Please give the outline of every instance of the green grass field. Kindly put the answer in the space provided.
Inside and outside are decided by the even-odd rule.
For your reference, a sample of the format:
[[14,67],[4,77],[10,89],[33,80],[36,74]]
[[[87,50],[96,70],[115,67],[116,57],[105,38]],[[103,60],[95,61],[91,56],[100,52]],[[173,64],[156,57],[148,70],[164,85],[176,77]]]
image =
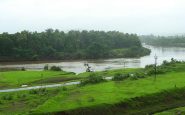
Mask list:
[[[67,81],[76,80],[82,78],[82,79],[92,74],[87,72],[76,75],[70,72],[60,71],[8,71],[6,72],[0,72],[0,86],[1,90],[3,88],[16,87],[20,87],[22,84],[33,85],[43,84],[56,83]],[[133,69],[129,68],[131,69],[119,69],[106,71],[94,72],[96,73],[103,76],[112,76],[117,73],[128,73],[138,71],[141,69]]]
[[[115,69],[111,70],[99,71],[94,72],[94,73],[99,75],[108,77],[113,76],[118,73],[131,73],[141,71],[144,69],[142,68],[128,68],[124,69]],[[89,76],[91,73],[87,72],[83,72],[85,73],[81,73],[76,76],[81,77],[83,77],[81,78]]]
[[[8,93],[0,93],[0,114],[12,114],[12,112],[18,114],[30,114],[28,113],[37,114],[46,114],[56,112],[67,112],[79,110],[83,108],[95,108],[101,110],[100,107],[106,108],[111,107],[109,106],[113,104],[114,110],[118,110],[122,111],[122,105],[120,109],[115,107],[121,103],[128,102],[130,100],[134,100],[127,104],[132,107],[126,112],[138,112],[143,111],[144,113],[148,113],[155,109],[156,110],[152,112],[162,111],[171,108],[176,108],[183,105],[185,103],[184,98],[185,92],[183,92],[185,88],[185,72],[183,68],[184,64],[174,64],[174,63],[166,65],[160,67],[166,70],[162,73],[157,75],[157,79],[155,81],[153,76],[146,75],[144,78],[140,78],[135,80],[128,78],[122,81],[105,81],[101,83],[93,84],[88,84],[83,86],[77,85],[56,88],[44,89],[44,91],[40,89],[28,91],[23,91]],[[4,75],[2,78],[4,78],[4,82],[8,84],[18,84],[17,80],[23,78],[18,76],[20,75],[24,76],[24,80],[20,83],[34,83],[39,81],[44,78],[46,81],[49,79],[48,84],[50,80],[59,76],[63,76],[65,72],[54,72],[48,71],[36,72],[30,71],[30,76],[28,75],[29,71],[24,71],[22,72],[18,71],[16,72],[6,72],[0,75]],[[111,70],[99,72],[94,73],[104,76],[113,76],[118,73],[130,73],[143,72],[144,69],[120,69],[116,70]],[[73,77],[86,78],[90,73],[83,73],[78,75],[70,75]],[[173,110],[166,111],[157,114],[163,114],[176,111],[175,109]],[[145,108],[140,107],[138,110],[133,110],[132,108],[136,108],[143,104]],[[173,90],[169,95],[165,92]],[[161,101],[165,100],[163,104]],[[41,73],[43,75],[41,78]],[[70,76],[68,74],[65,76]],[[161,99],[156,99],[159,97]],[[167,104],[164,103],[169,103],[169,105]],[[53,78],[50,76],[54,76]],[[2,79],[0,81],[3,81]]]
[[181,107],[177,108],[169,110],[162,112],[154,114],[156,115],[185,115],[185,107]]
[[[48,80],[59,78],[56,81],[60,79],[62,79],[69,78],[74,76],[75,75],[67,72],[61,71],[9,71],[7,72],[0,72],[0,88],[7,87],[15,87],[19,86],[23,84],[33,85],[34,83],[36,84],[47,83],[47,79]],[[45,82],[43,82],[41,81],[45,80]]]
[[[78,87],[64,93],[63,92],[52,98],[48,100],[43,104],[38,106],[34,111],[40,113],[44,112],[63,111],[80,108],[81,107],[86,107],[104,104],[114,104],[127,99],[135,97],[143,96],[145,95],[163,91],[166,90],[172,89],[176,87],[180,88],[185,86],[185,72],[181,72],[177,73],[172,72],[167,74],[161,75],[158,76],[157,81],[154,82],[154,78],[150,77],[143,79],[137,80],[131,81],[133,80],[127,80],[120,82],[107,82],[94,85],[90,85],[83,87]],[[92,100],[94,101],[89,101]]]

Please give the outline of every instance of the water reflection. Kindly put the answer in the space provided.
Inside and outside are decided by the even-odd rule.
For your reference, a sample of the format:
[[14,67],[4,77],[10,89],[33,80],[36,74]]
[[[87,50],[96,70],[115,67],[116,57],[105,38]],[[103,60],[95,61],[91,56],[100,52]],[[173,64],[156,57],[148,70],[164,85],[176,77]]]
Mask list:
[[113,59],[95,60],[91,60],[85,61],[87,60],[81,61],[62,61],[51,63],[37,63],[31,64],[27,63],[15,64],[10,63],[6,64],[0,64],[0,68],[11,67],[20,68],[24,67],[28,70],[42,70],[45,64],[49,64],[49,66],[56,65],[56,66],[60,66],[63,70],[67,71],[71,71],[76,73],[80,73],[85,71],[84,63],[87,62],[91,66],[94,71],[99,71],[109,69],[127,68],[130,68],[135,67],[133,68],[143,67],[148,64],[152,64],[154,63],[154,59],[155,53],[158,57],[158,64],[160,64],[164,61],[162,60],[169,60],[172,58],[174,58],[180,60],[184,60],[185,62],[185,48],[173,47],[169,48],[165,47],[157,47],[146,45],[143,46],[146,47],[150,49],[152,51],[150,55],[139,58],[119,58]]

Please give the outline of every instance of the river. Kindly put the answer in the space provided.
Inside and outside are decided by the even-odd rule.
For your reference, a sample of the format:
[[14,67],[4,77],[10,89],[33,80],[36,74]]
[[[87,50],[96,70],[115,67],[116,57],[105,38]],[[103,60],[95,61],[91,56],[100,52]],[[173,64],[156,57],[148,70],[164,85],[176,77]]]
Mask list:
[[165,60],[169,60],[172,58],[185,61],[185,48],[173,47],[159,47],[151,46],[143,44],[144,47],[151,49],[151,53],[150,55],[138,58],[123,58],[107,59],[91,60],[65,61],[46,62],[34,62],[30,63],[26,62],[16,63],[0,63],[0,68],[21,68],[23,67],[28,70],[43,70],[44,65],[49,64],[47,65],[52,66],[54,65],[59,66],[65,71],[69,71],[74,72],[78,74],[79,73],[85,72],[86,68],[84,67],[84,63],[88,63],[92,68],[92,70],[97,71],[107,70],[111,69],[128,68],[134,68],[145,67],[145,65],[152,64],[154,63],[154,56],[157,55],[157,63],[160,64]]

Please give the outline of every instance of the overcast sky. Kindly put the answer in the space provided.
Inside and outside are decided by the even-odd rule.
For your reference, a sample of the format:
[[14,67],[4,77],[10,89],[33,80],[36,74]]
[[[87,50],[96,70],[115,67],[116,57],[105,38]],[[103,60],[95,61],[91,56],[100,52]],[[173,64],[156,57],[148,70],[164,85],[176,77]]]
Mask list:
[[158,34],[156,35],[180,34],[185,33],[185,0],[0,0],[0,33],[5,32],[13,33],[24,30],[37,31],[43,31],[48,28],[58,29],[66,31],[73,29],[74,30],[103,30],[107,31],[111,30],[115,30],[123,32],[142,34]]

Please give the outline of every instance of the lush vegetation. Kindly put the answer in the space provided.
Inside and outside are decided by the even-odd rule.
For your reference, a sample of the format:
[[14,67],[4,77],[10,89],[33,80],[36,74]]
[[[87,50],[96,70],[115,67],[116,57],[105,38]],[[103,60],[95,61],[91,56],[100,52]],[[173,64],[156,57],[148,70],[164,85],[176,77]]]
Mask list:
[[50,67],[45,67],[46,70],[42,71],[22,71],[18,70],[14,71],[6,71],[0,72],[0,88],[3,89],[1,88],[20,87],[21,85],[25,85],[25,84],[29,86],[41,84],[56,83],[64,82],[66,81],[79,80],[83,80],[84,78],[88,78],[84,80],[88,80],[89,77],[93,75],[94,78],[94,75],[102,77],[103,76],[113,76],[114,74],[121,73],[128,73],[138,71],[141,69],[121,69],[105,71],[97,72],[90,73],[92,72],[87,72],[76,75],[72,72],[58,71],[58,68],[57,71],[48,70],[49,68]]
[[185,47],[185,36],[169,36],[167,37],[163,36],[159,36],[150,35],[146,36],[140,36],[140,40],[145,43],[150,45],[159,46],[168,46],[172,47],[170,46],[175,47]]
[[50,70],[53,71],[61,71],[63,70],[59,67],[55,66],[51,66]]
[[54,97],[55,96],[61,91],[62,91],[66,88],[57,88],[53,89],[38,89],[26,91],[22,91],[9,93],[0,93],[0,114],[3,115],[27,115],[30,110],[35,108],[39,105],[44,103],[44,102],[50,98]]
[[185,113],[185,107],[179,107],[177,108],[168,110],[154,114],[157,115],[184,115]]
[[[65,114],[65,113],[70,114],[123,114],[127,115],[134,114],[132,115],[145,114],[151,114],[163,111],[168,109],[175,108],[180,106],[184,106],[185,101],[184,99],[185,91],[184,93],[185,87],[184,81],[185,79],[185,62],[174,60],[176,59],[171,59],[171,61],[164,61],[162,65],[157,66],[157,70],[163,72],[157,72],[157,80],[154,79],[154,69],[153,65],[149,65],[144,68],[132,69],[126,69],[110,70],[99,72],[88,72],[82,73],[78,75],[70,75],[76,77],[80,77],[82,80],[82,85],[76,85],[65,87],[46,89],[40,89],[27,91],[23,91],[8,93],[0,93],[0,114],[10,114],[14,113],[19,114]],[[107,80],[104,83],[104,78],[108,76],[113,76],[113,80]],[[46,72],[54,72],[51,74],[58,74],[64,71],[43,71]],[[20,71],[23,72],[30,72],[28,71]]]
[[70,31],[66,33],[58,30],[49,29],[44,32],[39,33],[35,32],[24,31],[13,34],[4,33],[0,35],[0,61],[11,60],[38,60],[61,59],[78,59],[97,58],[101,58],[122,57],[133,57],[146,55],[151,52],[147,49],[142,47],[137,35],[133,34],[125,34],[120,32],[114,31],[105,32],[103,31]]
[[88,84],[94,84],[99,83],[105,81],[105,79],[100,75],[93,73],[90,74],[90,75],[81,81],[80,85],[82,86]]
[[184,82],[185,78],[185,72],[181,72],[177,73],[173,72],[171,73],[158,75],[157,81],[155,83],[153,78],[152,77],[148,77],[143,79],[135,80],[127,80],[116,82],[106,82],[93,85],[87,85],[83,87],[77,87],[66,92],[61,93],[54,97],[48,100],[43,104],[37,107],[34,111],[34,112],[39,113],[44,113],[56,111],[70,111],[76,109],[78,109],[84,107],[96,107],[97,111],[99,106],[105,106],[119,103],[120,102],[126,101],[129,99],[159,92],[164,92],[162,91],[172,89],[176,87],[181,88],[185,86]]
[[58,71],[9,71],[7,72],[0,72],[0,88],[15,87],[20,87],[22,85],[26,85],[43,84],[57,82],[67,81],[70,80],[76,79],[79,77],[72,77],[76,74],[70,72]]

